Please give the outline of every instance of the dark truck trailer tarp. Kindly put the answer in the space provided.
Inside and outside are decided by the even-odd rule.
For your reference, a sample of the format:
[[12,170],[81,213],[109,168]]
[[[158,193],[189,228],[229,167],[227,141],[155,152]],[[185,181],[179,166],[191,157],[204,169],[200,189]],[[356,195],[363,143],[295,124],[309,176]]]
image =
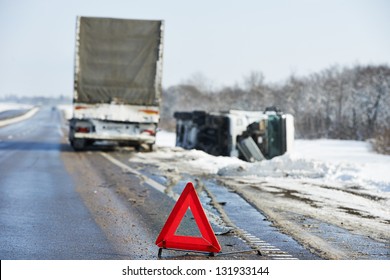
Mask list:
[[105,18],[79,17],[77,26],[78,36],[76,44],[75,83],[74,101],[78,103],[96,104],[101,103],[108,103],[155,106],[159,104],[161,93],[162,44],[163,22],[155,20],[136,20]]

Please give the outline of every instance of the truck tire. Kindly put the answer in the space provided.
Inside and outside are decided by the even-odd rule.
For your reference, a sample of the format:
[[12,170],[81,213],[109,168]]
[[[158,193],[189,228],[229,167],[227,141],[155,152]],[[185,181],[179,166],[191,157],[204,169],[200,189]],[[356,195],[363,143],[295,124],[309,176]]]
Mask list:
[[71,141],[71,144],[74,150],[77,151],[81,151],[85,149],[86,147],[86,141],[85,139],[75,138]]

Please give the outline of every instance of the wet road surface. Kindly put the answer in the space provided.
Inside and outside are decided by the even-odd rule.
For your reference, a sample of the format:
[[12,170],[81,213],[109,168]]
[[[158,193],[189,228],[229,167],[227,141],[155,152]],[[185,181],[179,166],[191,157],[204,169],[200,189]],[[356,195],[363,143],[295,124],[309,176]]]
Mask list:
[[0,259],[84,259],[117,258],[116,253],[112,248],[106,237],[97,225],[89,211],[84,205],[79,194],[75,191],[74,183],[65,169],[60,156],[62,150],[65,145],[61,143],[62,136],[59,125],[58,113],[47,109],[43,109],[32,118],[23,122],[0,128]]

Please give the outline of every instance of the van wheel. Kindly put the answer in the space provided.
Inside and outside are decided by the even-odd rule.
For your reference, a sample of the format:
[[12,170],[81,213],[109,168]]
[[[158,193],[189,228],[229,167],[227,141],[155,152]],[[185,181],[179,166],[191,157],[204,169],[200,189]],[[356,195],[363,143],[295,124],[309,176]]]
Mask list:
[[134,148],[136,152],[140,152],[141,150],[141,145],[139,144],[135,145],[133,145]]

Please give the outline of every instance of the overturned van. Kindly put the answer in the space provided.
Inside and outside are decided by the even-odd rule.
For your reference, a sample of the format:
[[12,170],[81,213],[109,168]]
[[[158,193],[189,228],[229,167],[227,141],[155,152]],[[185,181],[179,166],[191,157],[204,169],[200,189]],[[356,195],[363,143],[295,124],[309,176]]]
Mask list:
[[176,120],[176,146],[182,147],[186,149],[195,149],[202,150],[212,155],[219,156],[228,156],[237,157],[250,162],[273,158],[292,150],[294,138],[294,119],[292,115],[283,113],[274,106],[263,111],[247,111],[231,110],[224,112],[208,113],[203,111],[181,112],[175,112],[174,116]]

